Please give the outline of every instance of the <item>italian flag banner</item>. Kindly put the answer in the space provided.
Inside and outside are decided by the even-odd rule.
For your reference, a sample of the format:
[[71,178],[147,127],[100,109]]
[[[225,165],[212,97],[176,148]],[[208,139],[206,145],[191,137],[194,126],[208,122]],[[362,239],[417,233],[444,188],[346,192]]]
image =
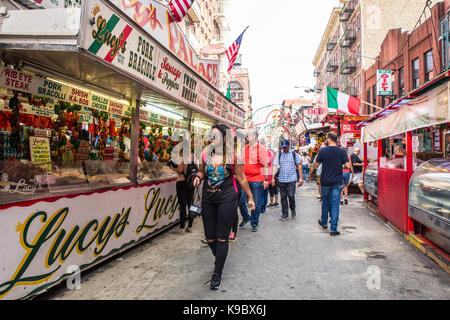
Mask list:
[[328,112],[334,112],[338,113],[339,111],[345,113],[350,114],[359,115],[359,111],[361,102],[361,100],[348,95],[328,87],[327,89]]

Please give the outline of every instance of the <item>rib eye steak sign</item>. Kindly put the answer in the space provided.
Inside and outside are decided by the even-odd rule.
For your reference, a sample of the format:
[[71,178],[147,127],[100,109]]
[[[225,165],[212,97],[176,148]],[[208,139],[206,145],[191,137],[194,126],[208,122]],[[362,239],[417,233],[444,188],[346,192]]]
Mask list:
[[[175,191],[176,181],[106,191],[72,197],[65,197],[52,201],[42,201],[26,206],[15,206],[0,210],[0,239],[2,243],[0,247],[0,299],[19,299],[33,295],[59,282],[72,273],[72,266],[77,266],[81,271],[123,249],[134,245],[139,241],[176,222],[179,217],[179,206]],[[94,206],[101,203],[101,208]]]

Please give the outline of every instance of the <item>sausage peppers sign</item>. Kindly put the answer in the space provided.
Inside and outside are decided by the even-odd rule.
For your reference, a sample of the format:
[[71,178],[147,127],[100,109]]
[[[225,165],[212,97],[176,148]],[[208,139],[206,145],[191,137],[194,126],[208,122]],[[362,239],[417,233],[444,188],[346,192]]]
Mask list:
[[[174,224],[179,217],[179,206],[175,192],[175,181],[170,181],[144,186],[105,191],[54,200],[42,201],[26,206],[15,206],[0,210],[0,257],[0,299],[20,299],[36,294],[73,274],[74,266],[78,267],[81,271],[96,263],[109,257],[160,230]],[[101,208],[95,208],[94,203],[101,203]]]
[[[239,124],[243,124],[243,119],[238,119],[231,117],[224,118],[222,109],[229,107],[220,94],[198,75],[193,71],[182,64],[165,51],[157,42],[144,33],[133,28],[126,17],[122,18],[113,10],[101,2],[89,2],[86,9],[90,14],[85,15],[83,23],[84,29],[82,43],[82,47],[98,58],[109,63],[118,69],[160,90],[170,97],[183,101],[192,108],[215,117],[221,117],[229,121],[233,121]],[[160,5],[154,7],[150,4],[152,15],[155,15]],[[188,63],[179,54],[174,53],[189,65],[193,66]],[[93,25],[89,22],[93,15],[95,20]],[[148,30],[149,26],[144,26],[145,30],[154,35]],[[142,12],[146,12],[146,7],[142,7]],[[181,35],[177,41],[183,41]],[[187,50],[183,43],[184,52]]]
[[167,7],[153,0],[108,0],[142,28],[166,48],[181,59],[201,76],[217,88],[219,75],[219,60],[201,59],[196,55],[178,24],[172,17]]

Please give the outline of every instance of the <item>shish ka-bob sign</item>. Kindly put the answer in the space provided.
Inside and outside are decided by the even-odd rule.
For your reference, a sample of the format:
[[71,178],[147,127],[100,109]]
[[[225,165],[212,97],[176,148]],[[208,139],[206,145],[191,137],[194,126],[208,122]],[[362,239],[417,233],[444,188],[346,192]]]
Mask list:
[[96,263],[109,257],[121,250],[131,246],[154,233],[175,223],[179,218],[179,206],[175,191],[175,181],[154,184],[149,186],[106,191],[72,197],[61,198],[53,202],[41,201],[26,207],[16,206],[0,211],[0,237],[2,245],[0,249],[0,299],[18,299],[32,296],[72,275],[74,265],[82,271]]

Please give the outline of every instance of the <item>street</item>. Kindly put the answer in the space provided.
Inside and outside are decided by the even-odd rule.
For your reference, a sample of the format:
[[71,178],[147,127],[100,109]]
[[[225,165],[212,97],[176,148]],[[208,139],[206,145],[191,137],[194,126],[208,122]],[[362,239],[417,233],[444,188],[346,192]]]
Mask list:
[[153,300],[157,299],[180,300],[254,299],[291,300],[316,299],[328,300],[355,299],[450,299],[450,278],[447,273],[379,218],[366,209],[360,196],[351,194],[349,204],[341,207],[339,226],[340,236],[332,237],[318,225],[317,220],[320,213],[320,201],[316,198],[317,188],[315,183],[309,182],[297,190],[297,220],[280,221],[281,208],[269,209],[261,215],[259,232],[254,233],[247,227],[238,231],[237,242],[231,243],[219,291],[211,291],[207,283],[213,270],[213,257],[208,247],[200,242],[203,231],[201,219],[197,218],[194,222],[193,233],[177,235],[170,230],[82,274],[80,290],[68,290],[65,281],[35,299],[63,300],[70,299],[106,300],[110,299],[127,300]]

